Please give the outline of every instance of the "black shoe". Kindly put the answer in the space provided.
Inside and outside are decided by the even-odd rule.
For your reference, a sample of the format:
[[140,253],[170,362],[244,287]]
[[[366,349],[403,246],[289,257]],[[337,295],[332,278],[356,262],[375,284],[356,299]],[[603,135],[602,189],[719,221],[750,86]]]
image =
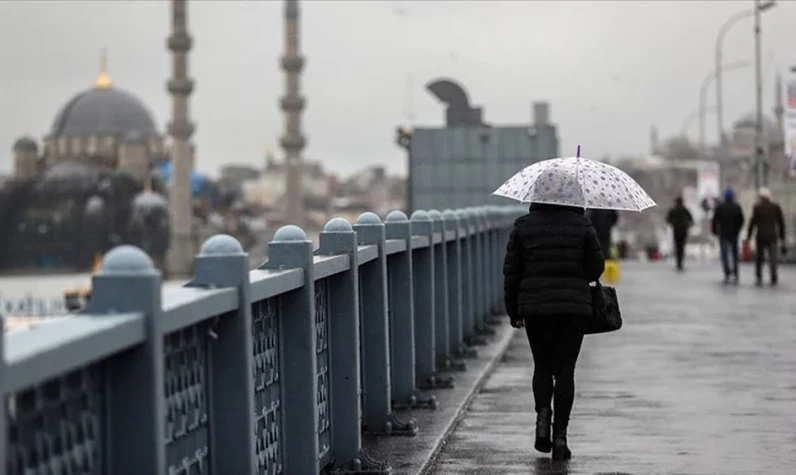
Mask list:
[[727,275],[725,275],[724,279],[723,284],[726,285],[730,284],[731,280],[731,278],[729,274]]
[[757,278],[755,284],[758,287],[762,287],[763,283],[761,278]]
[[775,276],[771,281],[771,286],[777,286],[778,284],[778,280]]
[[572,454],[567,444],[567,426],[560,424],[558,426],[554,426],[553,431],[553,436],[552,459],[555,460],[567,460],[571,458]]
[[552,450],[551,431],[552,412],[550,408],[544,408],[537,411],[536,430],[536,435],[534,447],[537,451],[544,453],[548,453]]

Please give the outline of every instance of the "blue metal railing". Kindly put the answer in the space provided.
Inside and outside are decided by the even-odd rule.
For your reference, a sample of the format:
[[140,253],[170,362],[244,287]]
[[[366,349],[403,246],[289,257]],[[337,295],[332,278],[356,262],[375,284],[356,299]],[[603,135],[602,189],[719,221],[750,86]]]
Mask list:
[[451,387],[450,372],[467,368],[464,362],[487,329],[488,318],[501,307],[500,261],[511,224],[521,209],[495,207],[413,214],[411,221],[401,212],[392,212],[383,223],[374,213],[364,213],[354,226],[338,218],[327,223],[316,251],[302,230],[290,225],[279,230],[269,245],[269,260],[257,269],[248,270],[247,257],[236,240],[223,234],[208,239],[195,261],[195,277],[180,289],[162,289],[161,277],[143,251],[125,245],[106,254],[101,272],[93,277],[92,299],[81,314],[22,332],[8,333],[2,341],[4,358],[0,367],[0,386],[7,403],[0,415],[0,468],[10,475],[37,473],[126,474],[314,474],[326,471],[389,473],[387,463],[372,461],[362,449],[363,433],[415,435],[417,423],[396,418],[394,408],[437,405],[436,399],[419,397],[418,389]]

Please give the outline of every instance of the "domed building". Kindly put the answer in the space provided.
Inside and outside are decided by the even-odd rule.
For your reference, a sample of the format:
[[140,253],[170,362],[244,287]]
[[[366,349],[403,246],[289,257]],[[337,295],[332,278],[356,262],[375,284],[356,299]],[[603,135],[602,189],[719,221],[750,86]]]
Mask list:
[[[89,269],[96,255],[105,252],[114,245],[146,239],[157,244],[157,254],[164,254],[168,235],[168,214],[164,186],[156,180],[155,164],[168,159],[164,140],[148,107],[134,95],[114,86],[108,74],[104,54],[101,71],[93,87],[76,94],[57,112],[48,135],[43,138],[42,147],[30,136],[21,137],[14,143],[14,180],[5,187],[0,205],[0,227],[11,232],[0,235],[0,268],[58,268]],[[154,226],[132,226],[141,219],[141,201],[157,206],[160,212]]]
[[166,153],[163,136],[158,132],[155,121],[147,106],[134,95],[122,89],[115,87],[107,72],[106,62],[103,55],[101,71],[93,87],[78,93],[64,104],[55,116],[49,134],[43,138],[43,148],[40,155],[35,141],[29,137],[20,138],[13,148],[16,177],[31,178],[37,174],[63,162],[80,162],[93,167],[110,171],[118,168],[126,171],[136,179],[144,181],[154,163],[165,159]]
[[[731,145],[736,149],[742,149],[753,152],[757,125],[757,118],[754,113],[750,113],[741,117],[733,123],[731,139]],[[782,141],[782,132],[776,121],[763,115],[762,125],[762,129],[764,145],[770,147]]]

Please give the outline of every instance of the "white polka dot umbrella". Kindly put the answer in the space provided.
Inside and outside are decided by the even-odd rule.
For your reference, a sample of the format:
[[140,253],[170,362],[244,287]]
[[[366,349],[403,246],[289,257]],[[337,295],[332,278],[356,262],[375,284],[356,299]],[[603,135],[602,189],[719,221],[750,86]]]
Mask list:
[[620,169],[610,165],[578,156],[545,160],[531,165],[516,174],[496,190],[493,195],[502,196],[522,202],[529,202],[573,206],[587,208],[641,211],[657,205],[637,182]]

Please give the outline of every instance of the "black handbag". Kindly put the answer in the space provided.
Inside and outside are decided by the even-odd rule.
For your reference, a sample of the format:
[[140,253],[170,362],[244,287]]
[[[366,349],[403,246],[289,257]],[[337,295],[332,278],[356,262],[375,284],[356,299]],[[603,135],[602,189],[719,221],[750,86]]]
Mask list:
[[610,332],[619,330],[622,326],[622,321],[616,289],[608,286],[602,286],[598,281],[595,286],[590,287],[592,298],[592,317],[588,322],[585,334],[597,334]]

